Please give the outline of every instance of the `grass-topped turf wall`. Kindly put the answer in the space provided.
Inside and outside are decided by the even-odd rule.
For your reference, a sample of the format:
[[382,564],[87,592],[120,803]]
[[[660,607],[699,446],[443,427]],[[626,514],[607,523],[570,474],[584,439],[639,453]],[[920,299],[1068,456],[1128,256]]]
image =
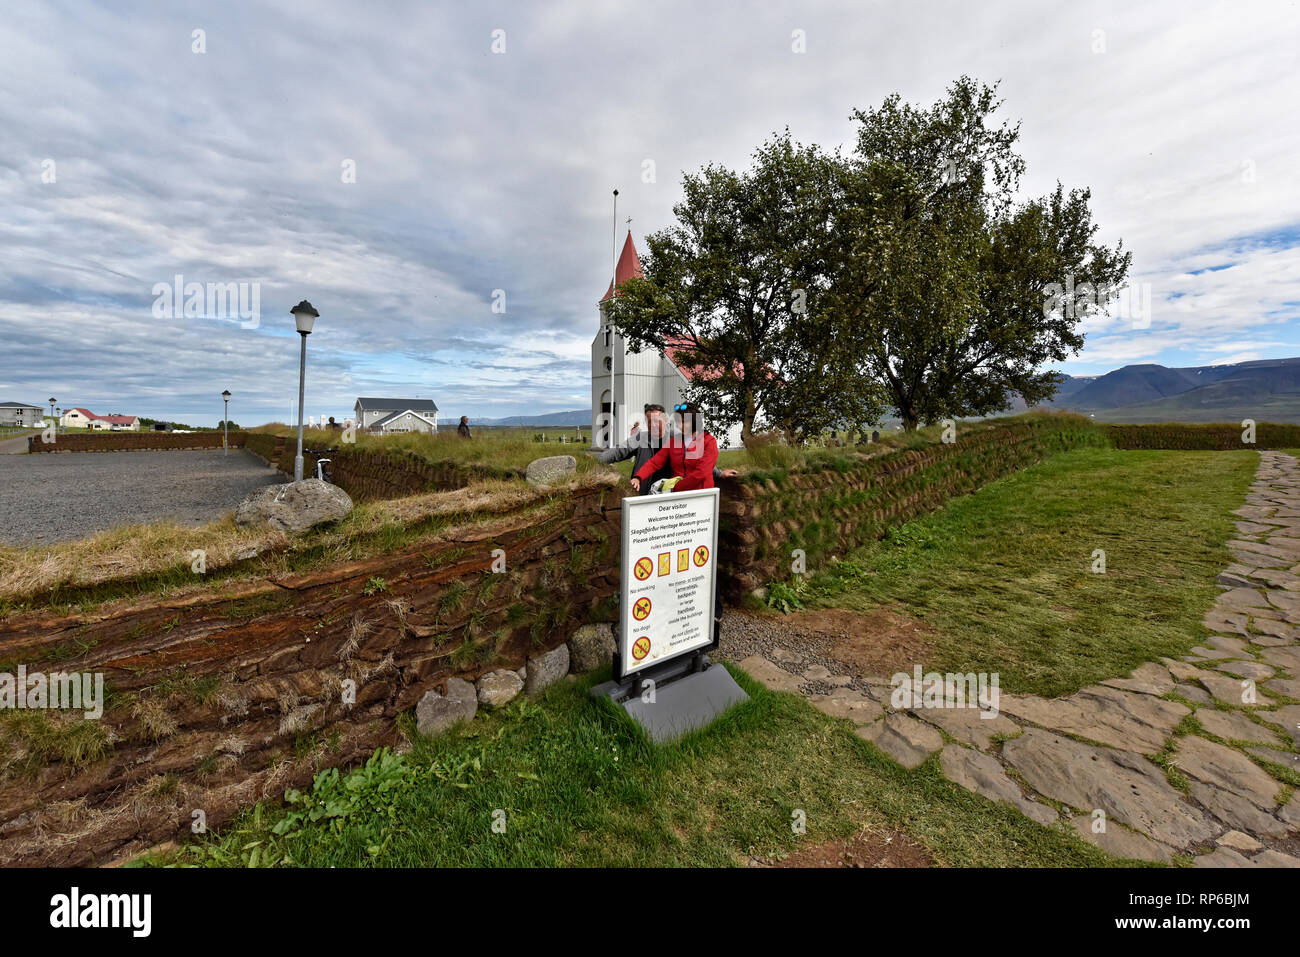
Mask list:
[[[507,512],[492,514],[490,502],[463,516],[439,514],[435,533],[354,561],[343,546],[335,559],[302,571],[285,570],[273,555],[251,559],[245,566],[265,565],[265,571],[186,590],[153,591],[76,611],[41,605],[0,619],[0,672],[101,674],[109,698],[101,720],[83,720],[79,711],[13,710],[0,711],[0,864],[80,865],[97,863],[187,832],[197,808],[211,826],[258,799],[279,797],[286,787],[305,785],[322,768],[350,764],[399,739],[395,718],[452,676],[471,679],[496,668],[518,669],[528,658],[559,646],[583,622],[613,620],[617,586],[619,490],[606,483],[547,492],[531,489],[526,503],[508,488]],[[341,691],[347,678],[355,682],[355,703],[347,704]],[[504,571],[493,570],[497,555],[504,555]]]
[[[98,452],[148,450],[180,450],[215,449],[223,447],[223,434],[219,431],[208,431],[184,433],[144,431],[134,432],[114,432],[58,433],[52,442],[45,442],[40,433],[28,437],[28,451],[34,454],[43,454],[67,452]],[[229,447],[241,447],[245,444],[246,432],[234,431],[228,435]]]
[[[523,479],[525,468],[485,463],[430,458],[402,445],[383,446],[373,443],[340,445],[337,433],[313,433],[304,442],[304,476],[314,476],[318,458],[328,458],[331,481],[341,487],[356,501],[373,501],[400,497],[428,491],[448,491],[467,487],[470,483],[502,479]],[[297,438],[266,433],[249,433],[244,446],[287,475],[292,476]],[[313,450],[332,448],[326,453]]]
[[1250,449],[1276,450],[1300,447],[1300,425],[1261,422],[1256,424],[1253,444],[1246,441],[1247,429],[1239,423],[1191,424],[1177,423],[1134,425],[1107,424],[1103,427],[1116,448],[1123,449],[1220,451]]
[[939,507],[954,496],[970,493],[990,482],[1070,448],[1109,446],[1105,431],[1085,417],[1061,414],[1039,414],[958,425],[954,440],[872,456],[847,452],[840,456],[823,456],[794,467],[751,471],[724,483],[720,568],[729,569],[723,588],[732,601],[768,582],[790,577],[795,549],[802,549],[809,564],[880,538],[887,528]]

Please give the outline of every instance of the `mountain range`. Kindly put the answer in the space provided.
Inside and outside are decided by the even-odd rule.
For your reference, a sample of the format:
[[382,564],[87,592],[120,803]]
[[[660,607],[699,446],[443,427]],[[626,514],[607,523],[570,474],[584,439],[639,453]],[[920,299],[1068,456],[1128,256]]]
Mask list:
[[[562,411],[533,415],[505,417],[501,418],[471,417],[468,424],[473,427],[563,427],[591,425],[591,410],[583,410]],[[445,417],[438,420],[439,428],[456,427],[459,422],[459,417]]]
[[1183,368],[1171,368],[1156,364],[1129,365],[1100,376],[1066,378],[1052,401],[1042,406],[1092,415],[1099,420],[1121,423],[1184,422],[1235,422],[1247,417],[1257,421],[1300,422],[1300,357]]
[[[1121,423],[1183,422],[1237,422],[1245,418],[1263,421],[1300,423],[1300,357],[1192,367],[1172,368],[1152,363],[1128,365],[1099,376],[1066,376],[1053,400],[1038,407],[1084,413],[1102,421]],[[565,427],[590,425],[590,410],[581,409],[533,415],[470,419],[471,426],[521,427]],[[439,426],[455,427],[459,418],[440,418]],[[1013,412],[1023,410],[1024,404],[1018,401]]]

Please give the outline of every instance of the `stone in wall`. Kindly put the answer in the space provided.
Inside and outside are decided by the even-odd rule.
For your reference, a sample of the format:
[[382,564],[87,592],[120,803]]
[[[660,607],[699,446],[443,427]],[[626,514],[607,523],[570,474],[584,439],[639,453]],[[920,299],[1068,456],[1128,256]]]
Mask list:
[[471,720],[477,712],[478,696],[474,685],[460,678],[449,678],[445,694],[430,690],[421,699],[416,708],[417,731],[425,735],[432,735],[442,732],[458,722]]

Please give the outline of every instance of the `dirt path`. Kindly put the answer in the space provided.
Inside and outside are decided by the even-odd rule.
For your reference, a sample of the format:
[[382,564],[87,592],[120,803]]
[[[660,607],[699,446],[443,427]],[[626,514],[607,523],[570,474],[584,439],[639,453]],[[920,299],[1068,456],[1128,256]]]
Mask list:
[[26,454],[28,447],[28,436],[24,436],[13,438],[0,440],[0,455],[7,454]]
[[891,678],[912,677],[906,658],[927,641],[923,630],[841,611],[835,616],[774,619],[730,613],[724,621],[720,657],[738,657],[740,666],[770,689],[802,694],[827,715],[851,719],[860,736],[906,767],[915,768],[937,752],[943,775],[988,799],[1008,803],[1043,825],[1073,829],[1084,839],[1119,857],[1166,862],[1179,853],[1209,867],[1300,867],[1300,796],[1287,785],[1300,770],[1300,584],[1300,463],[1281,452],[1264,452],[1244,506],[1236,510],[1238,537],[1228,544],[1235,560],[1218,579],[1224,591],[1203,622],[1213,634],[1184,658],[1143,664],[1127,678],[1109,679],[1060,699],[998,694],[991,680],[981,687],[976,676],[926,675],[917,689]]

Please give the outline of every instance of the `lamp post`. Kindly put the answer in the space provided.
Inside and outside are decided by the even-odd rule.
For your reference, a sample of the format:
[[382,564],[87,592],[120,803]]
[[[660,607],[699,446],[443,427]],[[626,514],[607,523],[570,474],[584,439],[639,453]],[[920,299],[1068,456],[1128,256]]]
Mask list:
[[62,406],[57,409],[54,425],[56,435],[60,428],[63,411]]
[[52,397],[48,400],[50,404],[52,424],[57,429],[57,421],[54,415],[55,404],[57,400],[55,397]]
[[294,462],[294,481],[301,481],[303,477],[303,423],[306,343],[307,336],[311,334],[315,320],[320,315],[307,300],[303,300],[290,311],[294,317],[297,330],[301,337],[299,398],[298,411],[297,450]]
[[229,390],[223,390],[222,395],[224,406],[223,429],[223,455],[228,454],[228,404],[231,394]]

